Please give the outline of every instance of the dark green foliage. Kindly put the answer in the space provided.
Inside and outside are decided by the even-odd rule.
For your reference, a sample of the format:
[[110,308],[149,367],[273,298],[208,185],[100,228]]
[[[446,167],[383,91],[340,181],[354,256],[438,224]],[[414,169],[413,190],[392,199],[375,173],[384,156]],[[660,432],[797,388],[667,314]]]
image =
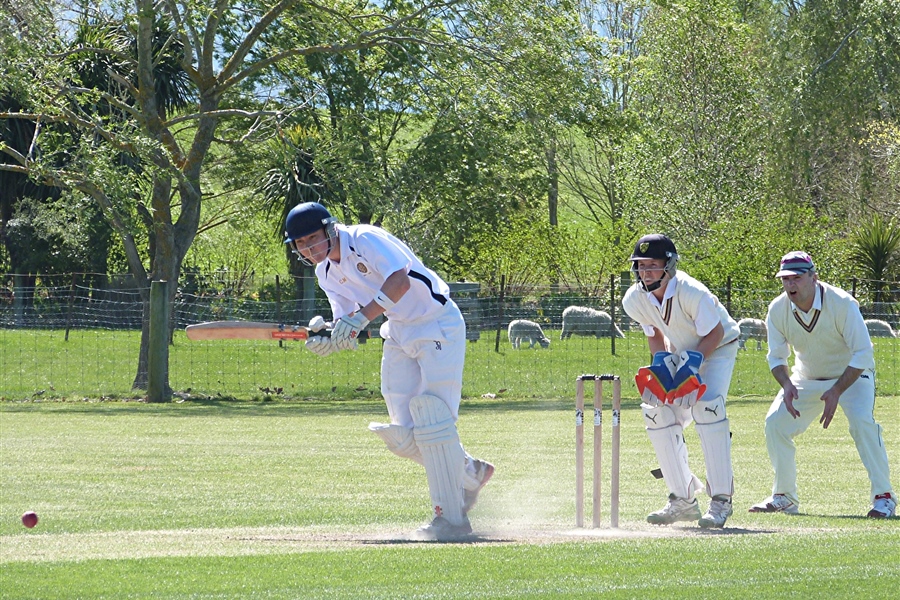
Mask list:
[[868,222],[862,224],[851,236],[851,251],[849,256],[860,275],[865,280],[864,285],[869,292],[871,301],[878,303],[900,298],[892,298],[892,292],[899,293],[890,288],[889,281],[900,280],[900,226],[894,218],[886,219],[875,213]]

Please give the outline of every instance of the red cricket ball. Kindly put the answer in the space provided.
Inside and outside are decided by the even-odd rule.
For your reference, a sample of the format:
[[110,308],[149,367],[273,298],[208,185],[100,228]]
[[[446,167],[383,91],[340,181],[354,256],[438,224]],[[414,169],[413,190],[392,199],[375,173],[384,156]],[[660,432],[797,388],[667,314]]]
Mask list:
[[32,528],[36,526],[38,522],[38,517],[36,513],[32,511],[28,511],[23,514],[21,518],[23,525],[27,528]]

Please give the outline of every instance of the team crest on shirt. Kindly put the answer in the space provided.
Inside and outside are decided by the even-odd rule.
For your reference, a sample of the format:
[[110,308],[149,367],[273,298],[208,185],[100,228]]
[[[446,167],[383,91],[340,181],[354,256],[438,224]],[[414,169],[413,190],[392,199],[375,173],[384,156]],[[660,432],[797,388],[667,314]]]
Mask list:
[[368,269],[365,264],[361,263],[357,263],[356,267],[359,272],[364,275],[368,273]]
[[648,251],[649,247],[649,242],[642,242],[639,247],[640,253],[644,254]]

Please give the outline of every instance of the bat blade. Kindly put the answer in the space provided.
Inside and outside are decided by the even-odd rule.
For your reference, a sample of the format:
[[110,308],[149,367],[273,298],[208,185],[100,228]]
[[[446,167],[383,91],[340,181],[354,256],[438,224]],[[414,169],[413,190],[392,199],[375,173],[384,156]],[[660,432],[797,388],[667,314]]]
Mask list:
[[[260,340],[284,339],[303,340],[307,339],[311,334],[308,328],[297,325],[291,326],[265,322],[235,321],[212,321],[187,326],[185,330],[189,340],[222,340],[227,339]],[[311,335],[327,335],[325,331]]]

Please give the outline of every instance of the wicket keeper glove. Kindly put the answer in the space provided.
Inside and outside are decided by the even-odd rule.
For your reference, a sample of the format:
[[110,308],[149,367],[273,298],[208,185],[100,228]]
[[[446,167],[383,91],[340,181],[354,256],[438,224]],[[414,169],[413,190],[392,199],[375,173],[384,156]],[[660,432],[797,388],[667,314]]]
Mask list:
[[306,348],[312,352],[322,357],[325,357],[338,350],[331,338],[317,335],[308,338],[305,343]]
[[351,315],[343,316],[336,324],[332,332],[331,338],[338,349],[345,350],[356,350],[358,346],[357,338],[361,332],[369,322],[359,311]]
[[656,352],[653,357],[651,365],[639,368],[635,381],[643,402],[653,407],[666,402],[667,395],[672,385],[677,357],[668,352]]
[[672,385],[667,394],[666,401],[671,404],[683,407],[692,407],[704,394],[707,386],[703,384],[699,376],[699,369],[703,359],[703,354],[695,351],[682,351],[678,357],[680,366],[674,375]]

